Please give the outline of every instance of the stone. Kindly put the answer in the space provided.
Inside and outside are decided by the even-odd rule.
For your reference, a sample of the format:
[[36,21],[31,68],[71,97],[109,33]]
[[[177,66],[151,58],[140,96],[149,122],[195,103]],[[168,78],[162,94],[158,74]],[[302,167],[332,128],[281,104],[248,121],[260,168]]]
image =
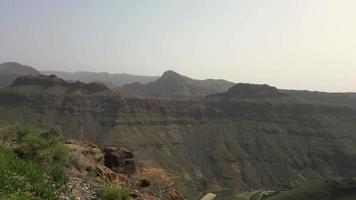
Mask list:
[[202,198],[200,199],[203,200],[212,200],[216,198],[216,195],[212,193],[209,193]]

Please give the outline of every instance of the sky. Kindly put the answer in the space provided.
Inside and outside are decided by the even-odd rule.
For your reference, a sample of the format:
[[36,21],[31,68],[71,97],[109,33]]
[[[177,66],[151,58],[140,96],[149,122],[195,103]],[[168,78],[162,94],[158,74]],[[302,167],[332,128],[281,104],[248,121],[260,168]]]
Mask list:
[[41,70],[90,71],[117,73],[128,73],[142,75],[159,75],[169,69],[196,79],[221,78],[235,82],[264,83],[286,89],[303,89],[336,92],[356,92],[356,0],[350,0],[73,0],[50,1],[46,0],[0,0],[0,62],[14,61],[29,65]]

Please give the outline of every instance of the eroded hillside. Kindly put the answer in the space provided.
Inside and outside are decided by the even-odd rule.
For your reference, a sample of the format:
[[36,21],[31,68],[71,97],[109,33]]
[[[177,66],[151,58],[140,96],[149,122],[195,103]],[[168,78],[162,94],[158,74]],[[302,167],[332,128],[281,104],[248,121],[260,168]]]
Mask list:
[[[356,122],[356,108],[351,106],[322,104],[294,97],[269,86],[240,84],[235,86],[225,93],[198,100],[167,100],[129,96],[107,90],[91,91],[85,86],[78,87],[54,84],[44,85],[32,80],[32,83],[18,84],[0,90],[0,121],[21,122],[46,126],[58,126],[63,130],[68,138],[84,138],[105,145],[116,144],[130,148],[141,162],[140,166],[159,167],[179,176],[182,182],[193,187],[195,192],[218,191],[230,196],[234,191],[244,191],[265,188],[286,188],[313,180],[334,177],[355,176],[356,158],[355,138]],[[50,82],[55,77],[47,77]]]

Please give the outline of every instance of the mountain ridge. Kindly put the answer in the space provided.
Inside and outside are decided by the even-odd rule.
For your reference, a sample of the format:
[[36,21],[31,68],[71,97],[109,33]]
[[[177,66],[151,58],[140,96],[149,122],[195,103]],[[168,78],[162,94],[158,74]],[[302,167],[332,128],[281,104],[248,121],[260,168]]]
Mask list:
[[130,74],[126,73],[120,73],[114,74],[106,72],[99,72],[79,71],[75,72],[55,71],[41,71],[44,75],[49,75],[53,74],[65,80],[70,81],[76,81],[78,80],[84,82],[101,82],[105,84],[109,87],[111,88],[120,87],[125,84],[136,82],[145,83],[156,80],[158,77],[153,76],[135,75]]
[[186,76],[180,74],[171,70],[169,70],[164,72],[160,78],[155,81],[144,84],[137,83],[127,84],[120,88],[124,91],[136,93],[147,96],[163,97],[172,98],[183,98],[203,97],[207,95],[221,92],[225,91],[229,88],[235,84],[235,83],[220,79],[211,79],[199,80],[190,78]]
[[[207,98],[193,99],[169,99],[124,97],[109,91],[94,93],[84,93],[79,96],[67,89],[59,89],[55,86],[47,87],[40,87],[24,84],[0,89],[0,122],[21,122],[43,126],[59,126],[67,138],[80,139],[87,139],[101,145],[116,145],[129,147],[141,162],[138,164],[149,167],[159,167],[176,174],[185,185],[194,190],[196,194],[215,191],[223,191],[228,195],[232,195],[236,192],[273,188],[290,188],[302,183],[332,177],[356,176],[353,170],[356,165],[356,150],[353,145],[356,141],[354,133],[356,129],[356,107],[322,104],[301,100],[292,96],[255,97],[211,99]],[[258,94],[263,93],[275,92],[275,88],[269,86],[257,87]]]

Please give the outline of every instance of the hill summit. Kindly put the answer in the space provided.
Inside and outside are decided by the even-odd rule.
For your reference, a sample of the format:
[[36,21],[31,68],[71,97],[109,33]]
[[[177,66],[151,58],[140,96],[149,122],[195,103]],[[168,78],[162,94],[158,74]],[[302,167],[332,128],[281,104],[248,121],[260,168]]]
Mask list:
[[40,72],[33,68],[29,66],[24,65],[14,62],[8,62],[0,64],[0,86],[7,86],[11,84],[17,77],[25,75],[36,75],[40,74]]
[[224,80],[216,79],[196,80],[180,74],[171,70],[167,70],[169,71],[164,72],[161,77],[157,80],[146,84],[142,84],[138,83],[127,84],[122,87],[123,91],[137,93],[142,95],[160,97],[177,98],[181,98],[198,97],[205,96],[211,94],[223,92],[228,90],[234,83]]

